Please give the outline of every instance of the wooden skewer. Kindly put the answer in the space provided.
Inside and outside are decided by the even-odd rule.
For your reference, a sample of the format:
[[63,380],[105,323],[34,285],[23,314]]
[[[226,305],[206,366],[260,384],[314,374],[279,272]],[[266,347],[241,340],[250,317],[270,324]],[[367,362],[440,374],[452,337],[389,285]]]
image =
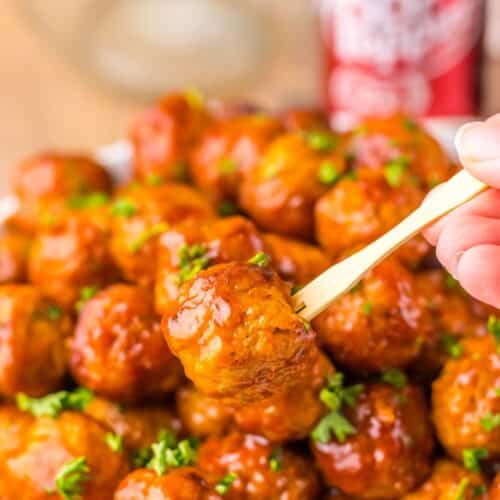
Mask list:
[[355,286],[362,277],[366,273],[427,226],[441,217],[484,191],[488,187],[472,176],[467,171],[463,170],[441,185],[432,196],[427,198],[417,209],[392,229],[357,253],[332,266],[303,288],[293,296],[293,303],[295,311],[308,321],[314,318],[339,297]]

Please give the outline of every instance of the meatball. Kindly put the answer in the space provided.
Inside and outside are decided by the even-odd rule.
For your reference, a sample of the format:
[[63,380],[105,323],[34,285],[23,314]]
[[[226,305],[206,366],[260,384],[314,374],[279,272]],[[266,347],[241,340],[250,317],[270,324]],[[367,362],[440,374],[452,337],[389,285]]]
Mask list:
[[133,150],[133,169],[135,178],[146,180],[160,177],[166,180],[180,181],[184,179],[187,169],[187,162],[191,149],[211,120],[201,99],[194,93],[181,94],[172,94],[164,97],[153,107],[144,111],[136,120],[132,126],[129,135]]
[[[10,457],[15,456],[23,446],[23,441],[30,430],[35,418],[30,414],[22,411],[12,405],[2,405],[0,408],[0,471],[4,469],[5,465]],[[0,472],[0,485],[1,481],[2,473]]]
[[[315,218],[316,238],[325,251],[334,259],[338,259],[370,243],[393,227],[417,207],[423,201],[424,191],[418,187],[408,184],[392,187],[382,178],[378,177],[371,179],[359,179],[344,178],[318,200],[315,206]],[[411,265],[416,265],[429,253],[430,247],[421,236],[417,236],[401,247],[395,254],[404,262]]]
[[324,386],[328,375],[333,374],[334,369],[326,356],[320,354],[315,362],[310,380],[302,386],[297,387],[282,396],[280,396],[238,408],[235,414],[235,420],[238,428],[247,433],[258,434],[274,442],[281,442],[301,439],[307,437],[324,414],[326,410],[319,397],[319,393]]
[[266,234],[263,236],[266,253],[271,257],[273,267],[283,279],[297,285],[305,285],[324,271],[331,265],[330,261],[324,253],[317,247],[300,241],[273,234]]
[[481,474],[469,471],[465,469],[461,466],[449,460],[441,459],[436,462],[433,469],[431,477],[419,488],[414,492],[404,496],[402,500],[439,500],[454,499],[459,498],[465,500],[487,500],[485,499],[494,500],[494,497],[486,497],[487,490],[485,481]]
[[42,395],[60,387],[66,371],[66,358],[65,339],[70,334],[72,325],[69,317],[60,309],[42,297],[39,291],[31,285],[0,285],[0,394],[11,399],[18,391],[34,396]]
[[329,129],[328,116],[322,111],[314,109],[308,109],[292,108],[281,113],[280,118],[286,130],[293,131],[304,131],[327,130]]
[[86,303],[79,317],[71,347],[70,365],[73,376],[81,384],[102,395],[118,401],[135,401],[157,398],[174,389],[182,379],[182,367],[169,350],[161,332],[160,321],[154,311],[152,295],[147,291],[136,286],[116,284],[101,291]]
[[177,409],[183,425],[189,434],[199,437],[216,436],[226,434],[228,430],[234,427],[234,408],[222,400],[209,397],[200,392],[192,385],[181,387],[176,393]]
[[308,500],[317,498],[319,491],[319,482],[313,466],[303,457],[289,450],[273,445],[263,437],[233,433],[221,438],[212,437],[206,440],[201,446],[198,453],[198,467],[213,477],[221,479],[232,473],[233,480],[223,498],[229,500],[253,500],[286,498],[292,500]]
[[451,358],[445,363],[440,376],[432,385],[433,418],[439,441],[450,455],[461,461],[464,450],[474,448],[485,448],[490,459],[500,458],[500,427],[490,424],[494,416],[500,413],[500,355],[492,334],[481,338],[468,338],[462,342],[463,351],[457,359]]
[[108,284],[117,277],[117,272],[110,255],[108,233],[86,216],[76,214],[58,224],[49,227],[42,231],[33,239],[28,260],[28,272],[29,280],[41,290],[43,294],[64,308],[72,308],[81,297],[82,290],[88,287],[99,287]]
[[373,383],[365,386],[352,407],[346,406],[344,411],[345,417],[353,427],[352,434],[342,436],[342,440],[332,436],[324,442],[312,441],[312,449],[319,467],[328,485],[339,488],[345,493],[361,499],[389,499],[398,498],[412,490],[426,477],[430,470],[433,447],[432,428],[429,419],[424,394],[420,388],[407,384],[400,389],[390,385]]
[[212,199],[218,202],[224,200],[235,201],[243,178],[260,159],[267,146],[282,129],[280,122],[276,119],[259,114],[251,114],[237,117],[216,123],[203,134],[193,152],[191,157],[190,172],[195,184],[210,195]]
[[87,157],[50,152],[44,152],[25,160],[16,168],[13,181],[13,188],[20,202],[20,208],[14,219],[15,223],[24,230],[30,232],[47,223],[53,205],[57,206],[69,202],[75,197],[93,192],[107,193],[111,186],[111,179],[103,168]]
[[29,238],[19,232],[6,230],[0,235],[0,284],[18,282],[22,282],[26,280],[27,270],[27,261],[29,246]]
[[332,355],[335,361],[357,373],[375,373],[394,367],[404,367],[417,358],[421,350],[424,340],[432,333],[430,318],[427,310],[422,306],[413,276],[399,263],[393,259],[381,263],[362,279],[358,286],[332,304],[312,322],[320,342]]
[[102,398],[94,396],[84,409],[85,413],[112,430],[114,434],[121,436],[126,447],[133,450],[147,447],[156,441],[161,432],[168,431],[178,436],[182,431],[182,426],[178,417],[165,406],[123,406]]
[[491,487],[488,494],[488,500],[500,500],[500,473],[498,473],[495,477],[495,478]]
[[176,224],[186,219],[192,218],[198,220],[209,219],[215,217],[214,211],[209,203],[203,196],[193,189],[184,185],[171,183],[152,186],[148,185],[143,186],[132,184],[120,190],[116,197],[111,240],[111,251],[115,261],[121,270],[125,278],[142,286],[152,286],[155,280],[156,266],[156,243],[159,235],[167,230],[170,224]]
[[315,333],[292,309],[289,289],[272,270],[247,263],[234,262],[214,266],[200,272],[190,281],[183,284],[180,289],[177,309],[174,315],[164,317],[163,324],[164,333],[171,350],[182,362],[186,374],[201,391],[212,397],[225,397],[240,403],[249,403],[283,394],[309,379],[312,365],[319,353],[315,343]]
[[313,215],[315,202],[335,183],[345,168],[343,155],[336,151],[337,137],[330,132],[292,133],[283,134],[273,141],[260,161],[242,181],[239,202],[242,208],[264,229],[288,236],[310,239],[313,235],[314,225]]
[[220,496],[203,476],[201,472],[193,467],[182,467],[172,470],[164,475],[159,475],[154,471],[150,469],[140,469],[133,472],[126,476],[121,482],[115,492],[114,500],[219,500],[223,498]]
[[[35,418],[9,454],[8,460],[2,461],[3,472],[0,481],[4,490],[10,492],[7,498],[52,499],[55,493],[76,495],[81,488],[81,500],[101,500],[111,498],[115,488],[128,469],[125,452],[111,450],[105,439],[108,430],[89,417],[76,412],[64,412],[56,419],[45,417]],[[68,477],[72,469],[71,479],[77,477],[76,484]],[[11,426],[16,434],[15,426]]]
[[193,269],[207,267],[214,264],[233,261],[246,261],[262,250],[265,246],[253,223],[239,215],[227,218],[209,221],[202,223],[196,220],[189,220],[176,226],[163,234],[159,239],[157,249],[157,269],[155,291],[156,307],[159,313],[168,314],[175,309],[180,284],[188,279]]

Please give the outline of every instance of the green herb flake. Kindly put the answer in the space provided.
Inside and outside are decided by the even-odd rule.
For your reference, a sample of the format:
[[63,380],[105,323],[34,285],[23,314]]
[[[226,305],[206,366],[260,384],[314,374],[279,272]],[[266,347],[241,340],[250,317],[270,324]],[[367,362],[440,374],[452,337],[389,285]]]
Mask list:
[[444,349],[452,358],[456,359],[460,358],[462,354],[464,349],[463,344],[459,342],[459,340],[452,336],[447,334],[441,335],[440,341]]
[[238,165],[236,161],[231,158],[227,157],[223,157],[219,160],[218,164],[218,168],[219,172],[223,175],[229,175],[237,171],[238,169]]
[[342,443],[345,442],[347,436],[355,434],[356,430],[352,425],[341,413],[334,411],[323,417],[313,431],[311,435],[314,441],[322,443],[328,443],[331,439],[332,432],[338,441]]
[[164,177],[161,175],[157,173],[152,173],[147,176],[145,180],[148,185],[156,187],[162,185],[165,181]]
[[110,197],[106,192],[96,191],[85,194],[79,194],[71,196],[67,199],[67,204],[69,208],[76,210],[81,210],[99,207],[104,205],[109,202]]
[[119,217],[129,218],[136,214],[137,210],[135,203],[128,199],[124,198],[118,198],[113,205],[111,209],[111,215]]
[[152,458],[153,454],[151,447],[143,447],[134,451],[132,458],[132,463],[134,468],[145,468]]
[[49,304],[46,309],[46,314],[49,319],[53,321],[55,321],[61,318],[62,316],[62,310],[57,306],[53,304]]
[[269,457],[269,467],[271,471],[276,472],[280,471],[282,468],[283,450],[281,447],[277,447],[272,453]]
[[49,394],[39,398],[32,398],[23,393],[16,394],[16,404],[20,410],[28,412],[37,417],[46,416],[56,418],[62,412],[66,410],[74,410],[83,411],[93,398],[93,392],[86,388],[78,388],[73,391],[61,391]]
[[130,244],[129,248],[132,253],[136,253],[151,239],[167,231],[169,227],[165,222],[156,224],[150,228],[143,231],[137,238],[137,239]]
[[326,131],[312,131],[310,132],[305,132],[304,136],[307,144],[311,148],[316,151],[326,152],[330,152],[336,147],[338,142],[337,138],[333,133]]
[[298,285],[293,285],[291,289],[291,294],[292,296],[299,292],[303,287],[304,286]]
[[480,460],[487,458],[489,454],[487,449],[483,448],[468,448],[463,450],[463,464],[466,469],[472,471],[476,472],[480,471]]
[[270,263],[270,257],[264,252],[259,252],[247,261],[249,262],[247,263],[261,267],[267,267]]
[[496,388],[494,390],[496,397],[500,397],[500,387]]
[[191,108],[195,110],[200,110],[204,108],[205,104],[205,99],[201,91],[195,87],[191,87],[186,89],[183,94],[185,99]]
[[215,488],[216,492],[223,496],[228,492],[233,482],[237,479],[238,479],[238,475],[234,472],[230,472],[225,476],[216,484]]
[[460,289],[460,285],[458,281],[449,273],[445,273],[445,287],[449,289]]
[[75,500],[79,499],[83,490],[83,483],[89,481],[90,477],[90,469],[87,463],[86,458],[82,456],[65,463],[57,472],[55,479],[56,490],[64,500]]
[[320,183],[327,186],[331,186],[336,183],[340,176],[339,171],[331,161],[324,161],[320,166],[318,174],[318,179]]
[[224,217],[230,216],[234,215],[238,213],[238,209],[236,205],[233,203],[227,200],[223,200],[219,205],[217,209],[219,216]]
[[395,368],[391,368],[383,373],[381,376],[382,381],[391,385],[398,389],[401,389],[405,387],[407,383],[407,377],[405,373],[400,370]]
[[117,434],[111,433],[107,433],[105,437],[105,440],[108,446],[111,450],[115,452],[119,452],[122,451],[123,447],[123,436]]
[[76,311],[79,312],[81,311],[86,303],[98,293],[100,287],[94,286],[86,286],[80,289],[80,297],[75,306]]
[[462,478],[455,492],[455,496],[454,500],[465,500],[468,486],[469,486],[470,480],[469,478]]
[[281,164],[279,163],[273,163],[267,164],[266,162],[262,168],[262,177],[264,180],[268,180],[273,178],[276,177],[281,170]]
[[500,427],[500,414],[492,414],[491,412],[487,412],[486,414],[480,421],[481,426],[488,432],[492,432],[496,428]]
[[478,497],[487,493],[487,491],[486,486],[483,485],[473,486],[472,492],[474,497]]
[[403,126],[409,131],[411,132],[415,132],[418,131],[419,127],[417,123],[413,120],[409,118],[405,117],[402,121]]
[[208,250],[203,244],[194,244],[190,246],[184,244],[179,250],[178,257],[179,255],[179,269],[178,280],[179,284],[183,283],[192,279],[202,270],[207,268],[210,264],[211,260],[208,254]]
[[177,181],[180,182],[184,182],[189,179],[188,178],[188,167],[185,162],[181,162],[174,164],[171,168],[172,174],[172,178]]
[[500,350],[500,319],[493,315],[491,315],[488,320],[487,327],[488,331],[494,336],[495,341],[497,345],[497,349]]
[[406,157],[402,156],[391,160],[385,165],[384,170],[384,176],[387,182],[392,188],[396,188],[400,186],[402,182],[403,176],[407,169],[409,164],[409,161]]
[[169,433],[165,439],[162,439],[151,445],[151,458],[145,466],[152,469],[159,475],[163,475],[168,469],[191,465],[195,462],[197,454],[197,450],[199,443],[197,439],[193,438],[185,439],[176,444],[171,441],[171,434]]
[[362,307],[363,314],[368,315],[366,316],[370,315],[373,309],[373,306],[371,302],[365,302]]
[[357,172],[353,170],[349,172],[348,171],[345,175],[344,173],[343,179],[351,180],[352,181],[356,181],[358,178]]

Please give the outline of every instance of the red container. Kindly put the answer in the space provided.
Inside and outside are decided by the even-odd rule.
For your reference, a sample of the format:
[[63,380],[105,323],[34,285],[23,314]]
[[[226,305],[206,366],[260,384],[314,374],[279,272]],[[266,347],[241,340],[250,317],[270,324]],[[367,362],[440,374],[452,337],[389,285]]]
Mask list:
[[326,105],[336,125],[348,126],[364,115],[382,115],[402,111],[424,117],[460,117],[477,114],[479,106],[479,87],[485,0],[318,0],[322,37],[325,55],[325,84]]

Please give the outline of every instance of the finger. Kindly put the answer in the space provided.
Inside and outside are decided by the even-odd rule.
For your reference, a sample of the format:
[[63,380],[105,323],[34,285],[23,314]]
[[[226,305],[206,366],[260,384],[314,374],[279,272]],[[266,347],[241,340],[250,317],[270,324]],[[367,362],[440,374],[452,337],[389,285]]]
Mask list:
[[500,308],[500,246],[496,245],[483,245],[469,249],[462,254],[458,262],[455,277],[466,291],[476,298],[484,302],[497,308]]
[[474,215],[467,215],[455,217],[444,227],[437,242],[436,253],[438,259],[449,271],[454,276],[456,275],[458,263],[463,253],[474,247],[490,244],[496,245],[500,245],[500,219],[483,217]]

